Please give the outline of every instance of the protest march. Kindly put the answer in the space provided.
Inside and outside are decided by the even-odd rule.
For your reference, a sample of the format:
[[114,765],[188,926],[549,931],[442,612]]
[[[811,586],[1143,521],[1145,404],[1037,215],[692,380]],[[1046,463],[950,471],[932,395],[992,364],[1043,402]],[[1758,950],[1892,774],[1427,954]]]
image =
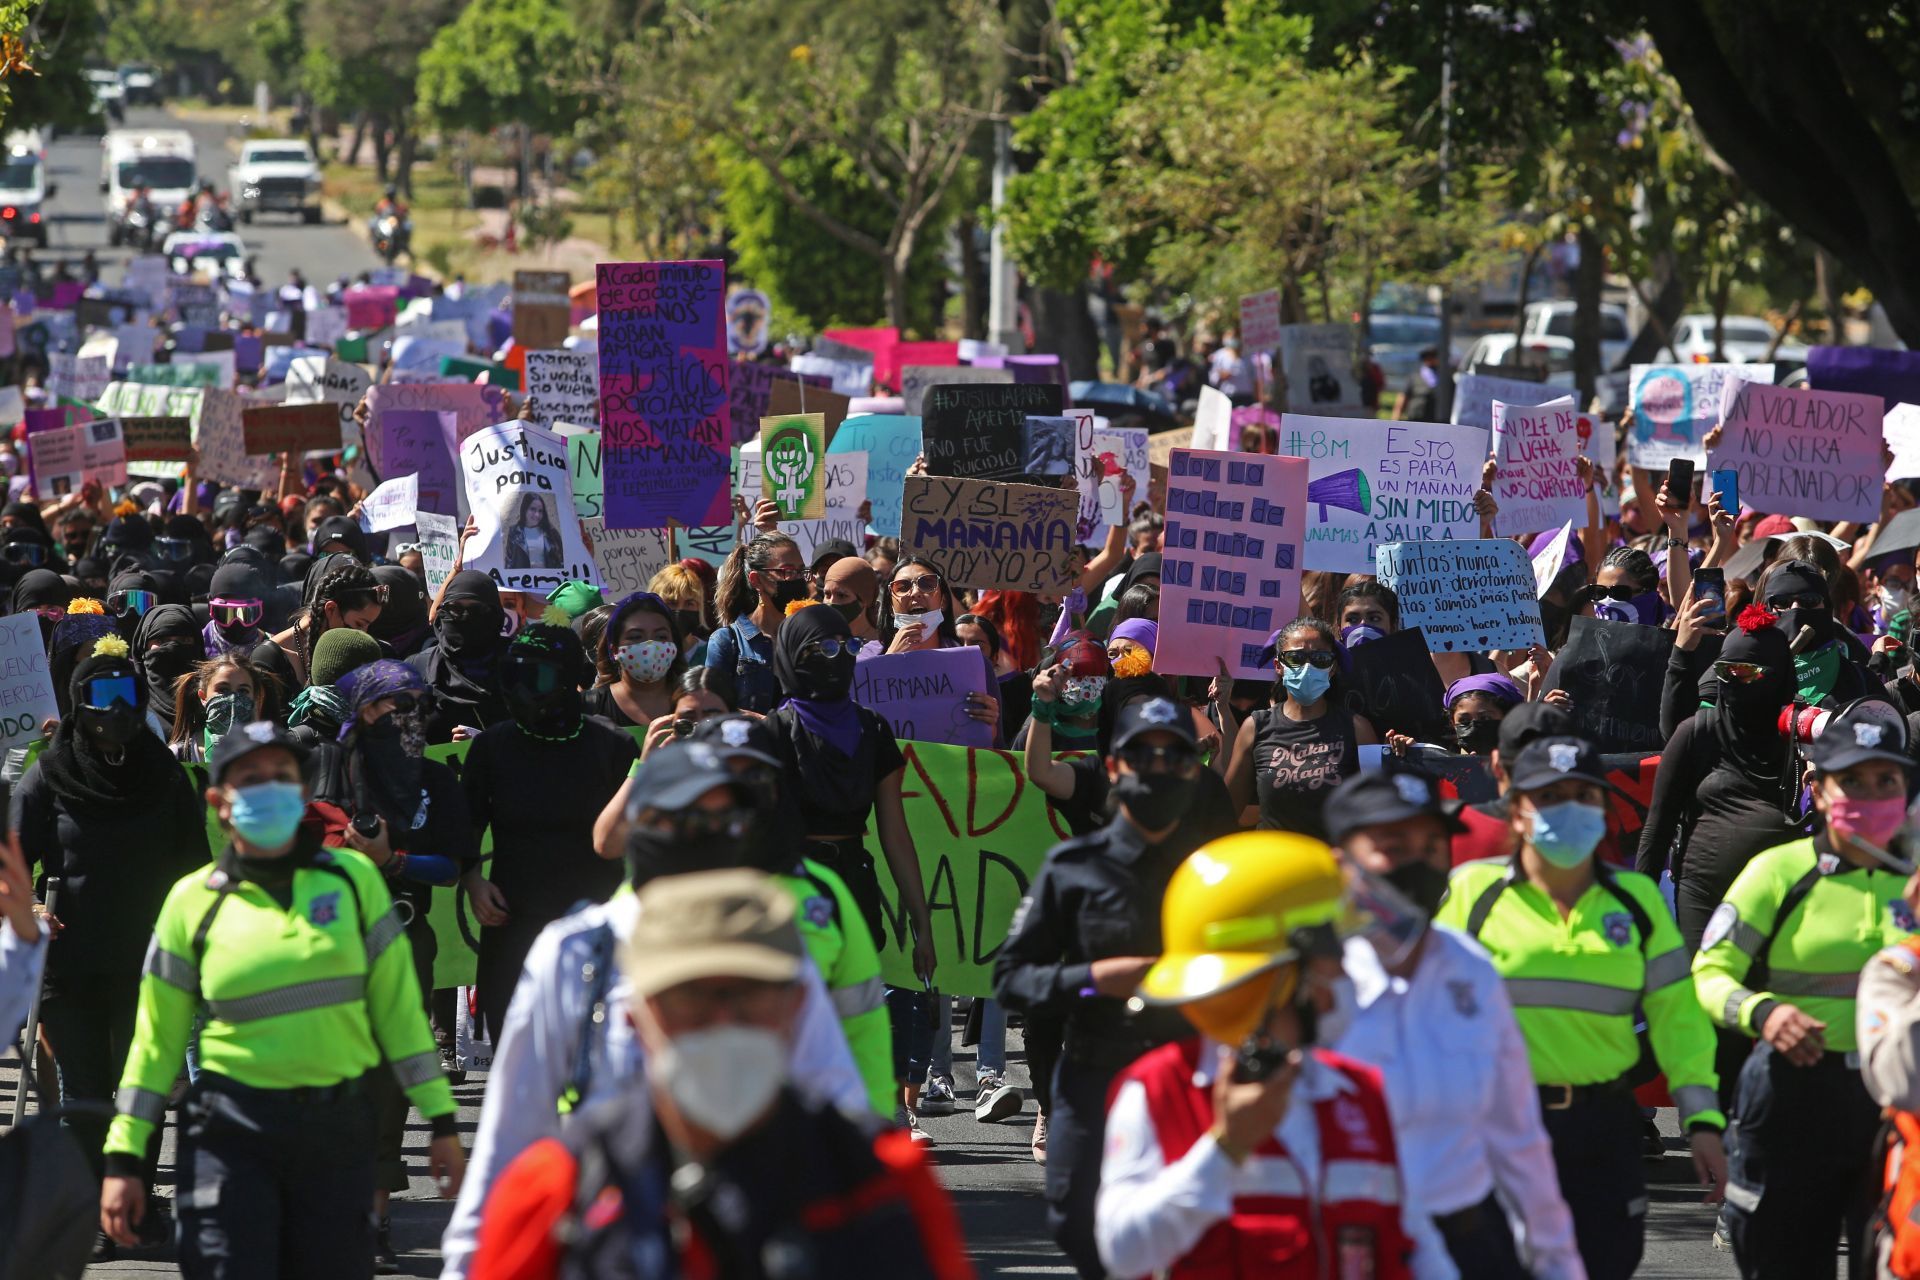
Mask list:
[[0,787],[0,1280],[139,1274],[223,1280],[429,1275],[451,1280],[965,1280],[976,1276],[1620,1280],[1636,1275],[1920,1280],[1920,298],[1920,169],[1896,87],[1920,72],[1906,16],[1612,6],[1005,6],[677,0],[625,22],[583,0],[296,0],[243,7],[50,0],[0,23]]

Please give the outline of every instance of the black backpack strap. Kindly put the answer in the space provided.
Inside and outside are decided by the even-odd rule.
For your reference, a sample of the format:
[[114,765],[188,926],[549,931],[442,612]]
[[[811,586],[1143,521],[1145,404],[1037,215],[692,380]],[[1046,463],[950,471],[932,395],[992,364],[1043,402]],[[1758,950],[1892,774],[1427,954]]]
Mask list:
[[1769,956],[1771,947],[1788,919],[1804,901],[1823,876],[1817,862],[1798,878],[1783,896],[1771,927],[1753,958],[1745,985],[1752,989],[1766,989],[1770,974]]
[[207,939],[216,916],[237,883],[230,874],[220,872],[214,900],[202,916],[192,936],[190,947],[195,973],[199,971],[205,950]]
[[1484,926],[1499,898],[1513,882],[1518,869],[1517,857],[1506,873],[1486,888],[1474,902],[1469,911],[1465,927],[1466,933],[1477,941]]

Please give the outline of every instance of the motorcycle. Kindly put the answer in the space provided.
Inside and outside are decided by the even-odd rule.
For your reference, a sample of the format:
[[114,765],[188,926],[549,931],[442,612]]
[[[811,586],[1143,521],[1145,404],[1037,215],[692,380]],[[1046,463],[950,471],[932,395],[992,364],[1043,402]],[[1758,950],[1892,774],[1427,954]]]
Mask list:
[[120,242],[137,248],[143,252],[152,252],[160,242],[161,234],[156,224],[154,210],[136,205],[127,210],[119,235]]
[[411,222],[392,212],[379,214],[373,221],[372,228],[373,248],[390,267],[400,255],[410,252]]

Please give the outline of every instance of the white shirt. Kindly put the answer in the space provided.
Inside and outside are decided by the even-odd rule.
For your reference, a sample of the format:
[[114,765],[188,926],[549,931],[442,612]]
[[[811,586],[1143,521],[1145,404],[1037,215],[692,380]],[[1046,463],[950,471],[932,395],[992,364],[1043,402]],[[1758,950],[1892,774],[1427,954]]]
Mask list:
[[0,1040],[0,1044],[12,1043],[26,1018],[34,995],[39,989],[49,945],[49,930],[42,924],[36,941],[28,944],[16,934],[10,922],[0,921],[0,1030],[6,1033]]
[[[1346,1079],[1308,1055],[1275,1136],[1287,1154],[1283,1157],[1251,1156],[1236,1166],[1206,1134],[1170,1166],[1161,1151],[1143,1085],[1133,1080],[1122,1085],[1109,1108],[1096,1209],[1095,1238],[1101,1260],[1117,1280],[1136,1280],[1170,1268],[1189,1253],[1212,1226],[1230,1216],[1235,1196],[1277,1194],[1315,1196],[1323,1184],[1315,1105],[1353,1087]],[[1402,1226],[1414,1246],[1411,1267],[1415,1280],[1456,1280],[1457,1271],[1426,1209],[1402,1189],[1374,1186],[1368,1194],[1386,1201],[1400,1193]],[[1195,1085],[1211,1089],[1219,1046],[1203,1036]],[[1383,1171],[1369,1164],[1353,1171],[1373,1178]]]
[[[596,1027],[591,1021],[590,988],[581,971],[593,951],[588,935],[604,921],[624,941],[636,919],[637,899],[625,894],[610,903],[587,907],[547,926],[530,949],[496,1044],[479,1125],[456,1206],[444,1234],[442,1280],[463,1280],[475,1249],[481,1213],[490,1186],[513,1159],[537,1141],[560,1135],[563,1120],[556,1103],[572,1081],[583,1028],[593,1033],[592,1074],[580,1106],[624,1090],[644,1068],[643,1049],[625,1014],[630,988],[617,971],[606,996],[606,1019]],[[816,967],[809,961],[803,968],[806,991],[790,1059],[790,1080],[805,1097],[832,1105],[862,1123],[871,1118],[866,1090]],[[632,1090],[627,1095],[635,1105],[648,1106],[646,1090]]]
[[1521,1250],[1536,1275],[1554,1280],[1586,1280],[1569,1212],[1559,1190],[1551,1146],[1541,1121],[1538,1097],[1525,1049],[1502,981],[1478,943],[1450,928],[1432,927],[1411,980],[1388,975],[1372,945],[1359,938],[1347,940],[1343,964],[1354,985],[1358,1011],[1336,1049],[1382,1071],[1403,1174],[1412,1192],[1432,1214],[1446,1215],[1479,1203],[1494,1189],[1521,1222]]

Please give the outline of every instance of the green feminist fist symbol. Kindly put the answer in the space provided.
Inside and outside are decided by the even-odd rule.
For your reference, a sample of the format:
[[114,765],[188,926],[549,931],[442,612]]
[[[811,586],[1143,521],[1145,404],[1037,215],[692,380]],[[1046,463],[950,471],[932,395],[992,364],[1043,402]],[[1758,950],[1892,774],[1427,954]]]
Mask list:
[[767,476],[772,482],[772,496],[782,518],[789,520],[801,518],[820,481],[818,459],[811,436],[803,425],[793,424],[776,429],[768,436],[764,448],[763,465]]

